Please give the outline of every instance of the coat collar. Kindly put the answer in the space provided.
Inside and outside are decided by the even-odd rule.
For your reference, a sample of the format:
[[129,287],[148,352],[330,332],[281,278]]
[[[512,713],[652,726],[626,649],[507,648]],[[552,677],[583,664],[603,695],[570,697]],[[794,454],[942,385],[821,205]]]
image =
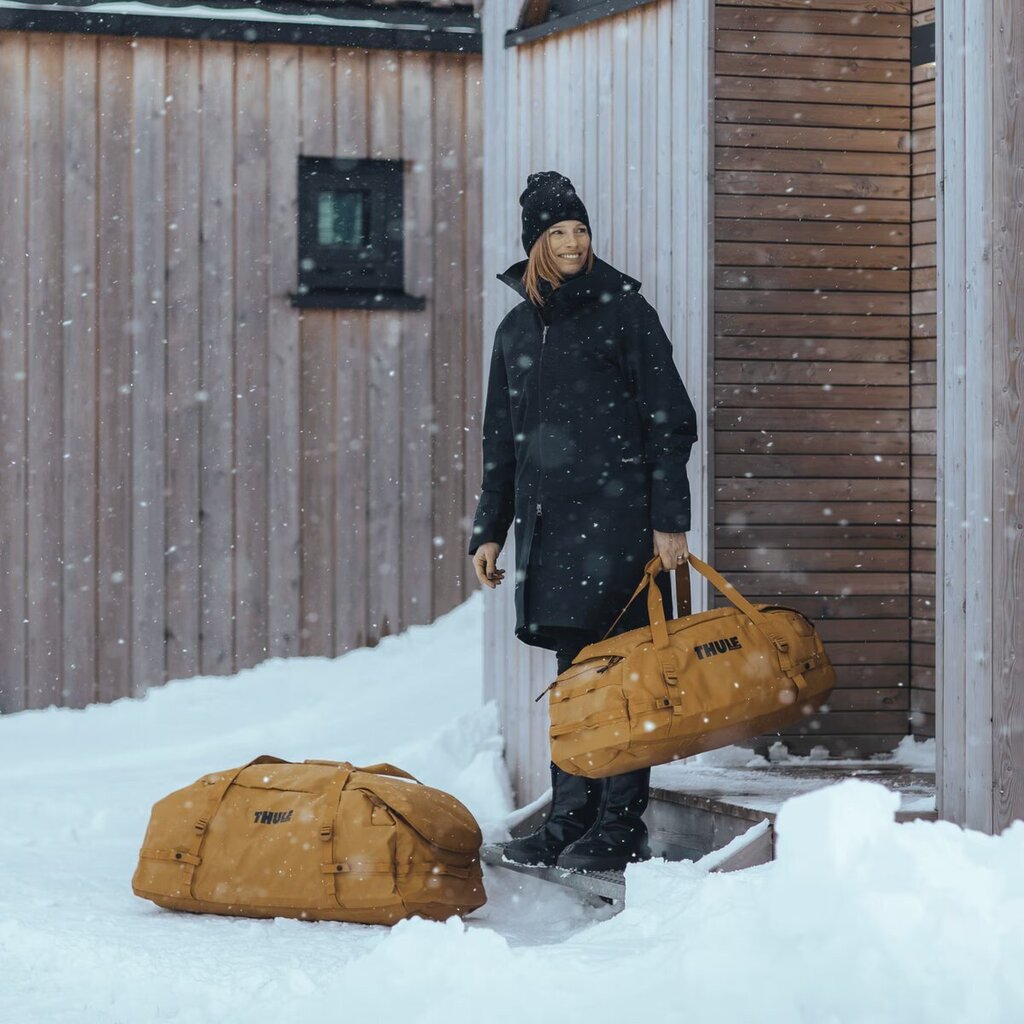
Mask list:
[[[558,288],[552,291],[546,281],[541,283],[546,302],[542,311],[547,319],[556,319],[566,315],[578,308],[600,300],[605,296],[613,297],[623,293],[639,291],[641,285],[640,281],[616,269],[599,257],[595,257],[594,265],[589,273],[581,273],[567,280]],[[528,260],[522,259],[495,276],[526,300],[530,301],[522,281]]]

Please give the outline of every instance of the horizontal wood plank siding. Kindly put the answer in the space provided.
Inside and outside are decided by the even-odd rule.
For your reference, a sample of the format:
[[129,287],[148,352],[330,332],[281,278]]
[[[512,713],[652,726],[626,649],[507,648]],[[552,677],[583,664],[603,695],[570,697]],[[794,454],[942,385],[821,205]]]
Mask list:
[[[936,396],[936,292],[937,286],[934,201],[936,196],[935,150],[936,97],[935,64],[931,63],[912,68],[911,182],[914,201],[929,201],[926,218],[912,222],[911,268],[912,333],[910,367],[911,393],[911,611],[910,630],[911,695],[911,725],[914,735],[927,738],[935,735],[935,594]],[[913,0],[914,25],[935,21],[935,0]]]
[[[0,39],[0,192],[6,219],[0,246],[0,562],[0,713],[55,704],[78,706],[135,694],[170,678],[235,672],[272,656],[335,655],[447,612],[471,592],[465,554],[479,468],[466,465],[466,430],[480,397],[479,312],[482,212],[479,55],[343,50],[321,47],[3,32]],[[406,160],[407,288],[428,298],[423,313],[296,310],[287,295],[296,288],[296,179],[298,154],[395,157]],[[429,499],[439,478],[444,502],[435,508]]]
[[910,2],[879,4],[813,2],[805,4],[719,2],[716,7],[715,184],[715,564],[751,600],[792,606],[816,619],[837,670],[837,688],[827,710],[785,731],[781,738],[797,753],[822,745],[834,754],[868,754],[892,748],[908,730],[911,707],[909,611],[914,597],[911,534],[914,402],[929,400],[911,373],[913,202],[910,63]]

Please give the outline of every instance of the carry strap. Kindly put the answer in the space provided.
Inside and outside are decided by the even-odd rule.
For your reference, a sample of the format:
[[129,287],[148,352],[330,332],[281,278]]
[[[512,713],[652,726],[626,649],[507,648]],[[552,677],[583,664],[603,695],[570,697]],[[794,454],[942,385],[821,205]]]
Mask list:
[[348,762],[308,762],[333,764],[338,770],[325,792],[323,808],[319,828],[319,833],[322,844],[321,865],[321,873],[324,889],[324,900],[323,907],[330,908],[341,906],[335,882],[335,874],[344,870],[334,855],[335,826],[341,795],[347,785],[355,768]]
[[[677,683],[678,673],[674,653],[669,640],[661,591],[656,582],[656,576],[662,568],[661,555],[655,555],[645,566],[644,575],[631,597],[603,638],[607,639],[633,602],[646,586],[648,611],[654,646],[666,680],[670,684]],[[687,557],[689,564],[702,575],[737,608],[744,613],[776,649],[783,669],[793,680],[801,692],[807,683],[788,655],[788,641],[774,630],[768,617],[754,606],[730,583],[714,569],[690,552]],[[687,568],[685,590],[688,607],[691,600]],[[681,593],[678,586],[683,567],[677,567],[677,596]]]
[[399,778],[407,779],[422,785],[420,781],[409,773],[388,763],[378,763],[373,765],[354,769],[356,771]]
[[[678,566],[674,569],[676,584],[677,601],[680,618],[689,615],[692,609],[690,580],[688,567]],[[633,602],[640,595],[648,581],[646,571],[635,591],[607,631],[602,640],[607,639]]]
[[[661,567],[660,555],[652,559],[645,568],[645,573],[633,594],[602,639],[607,639],[626,612],[645,587],[648,587],[648,616],[656,653],[666,681],[673,685],[677,683],[678,671],[675,653],[671,646],[668,634],[662,596],[654,578]],[[676,566],[675,571],[677,601],[681,618],[691,613],[691,593],[688,567]]]
[[319,759],[307,759],[302,763],[307,764],[323,765],[337,767],[346,766],[357,772],[389,776],[407,779],[422,785],[420,781],[407,772],[389,763],[377,763],[373,765],[362,767],[352,766],[350,762],[343,762]]
[[183,850],[173,852],[184,854],[180,858],[175,855],[175,859],[183,861],[186,865],[186,882],[191,896],[195,898],[192,887],[195,871],[202,861],[201,852],[210,823],[218,810],[228,790],[240,773],[250,766],[263,763],[288,763],[282,759],[269,755],[261,755],[246,764],[226,772],[214,782],[210,783],[206,799],[193,828],[193,835]]
[[724,596],[736,607],[747,615],[755,625],[780,653],[788,651],[788,641],[774,630],[770,621],[764,613],[756,608],[730,583],[714,569],[691,553],[688,557],[691,565],[702,575]]

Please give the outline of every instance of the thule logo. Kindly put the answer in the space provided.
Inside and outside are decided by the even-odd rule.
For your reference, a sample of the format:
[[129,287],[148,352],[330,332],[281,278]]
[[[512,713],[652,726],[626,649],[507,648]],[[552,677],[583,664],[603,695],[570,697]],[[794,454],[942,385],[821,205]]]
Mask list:
[[694,650],[699,661],[725,652],[729,650],[735,650],[743,647],[736,636],[725,638],[717,639],[707,643],[695,646]]
[[268,811],[254,811],[254,824],[267,824],[269,825],[283,823],[291,820],[293,814],[292,810],[274,812]]

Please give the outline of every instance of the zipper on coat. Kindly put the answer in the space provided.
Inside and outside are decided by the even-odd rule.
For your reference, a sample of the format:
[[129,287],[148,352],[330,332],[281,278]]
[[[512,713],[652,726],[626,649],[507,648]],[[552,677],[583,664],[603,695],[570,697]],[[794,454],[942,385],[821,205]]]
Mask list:
[[[543,354],[549,325],[542,324],[542,338],[541,351],[538,369],[538,404],[539,408],[538,431],[538,453],[540,457],[541,469],[541,485],[543,481],[543,450],[542,446],[543,426],[543,403],[541,395],[543,360]],[[538,498],[537,505],[537,516],[542,517],[542,503]]]

